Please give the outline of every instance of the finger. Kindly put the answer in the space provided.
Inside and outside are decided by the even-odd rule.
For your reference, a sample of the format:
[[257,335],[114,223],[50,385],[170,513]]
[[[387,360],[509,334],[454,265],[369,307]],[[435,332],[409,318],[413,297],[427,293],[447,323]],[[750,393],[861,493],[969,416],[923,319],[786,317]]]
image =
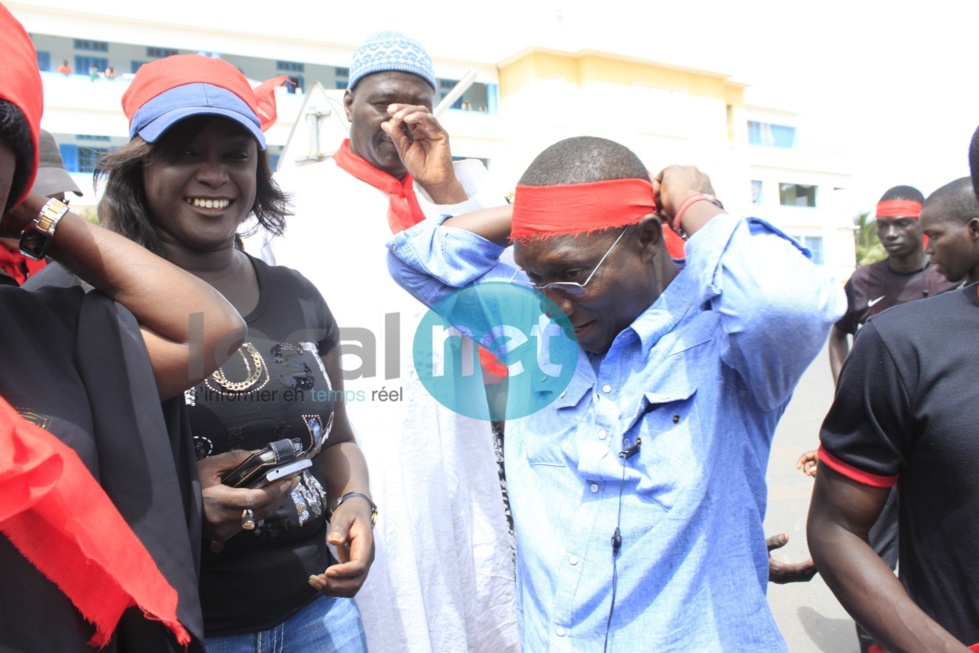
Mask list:
[[366,580],[366,572],[337,575],[329,573],[335,567],[332,567],[322,574],[309,576],[308,583],[315,589],[321,593],[331,596],[345,596],[350,597],[354,596]]
[[331,523],[331,527],[327,535],[327,542],[332,545],[338,547],[348,545],[348,533],[347,529],[344,525],[337,523]]
[[357,578],[367,573],[368,567],[363,561],[355,560],[347,562],[342,562],[328,567],[322,575],[326,579],[334,579],[336,580]]
[[226,519],[230,520],[238,517],[244,509],[252,509],[258,517],[262,518],[280,507],[299,479],[276,481],[262,488],[253,489],[241,488],[233,488],[220,484],[209,487],[206,491],[209,501],[220,507],[226,514]]
[[815,451],[807,451],[800,456],[797,462],[797,468],[800,468],[807,463],[813,462],[816,458]]
[[780,548],[787,543],[789,538],[786,533],[780,533],[769,537],[766,541],[766,545],[769,551]]
[[252,455],[254,451],[237,449],[207,457],[197,462],[199,474],[202,482],[214,482],[219,483],[222,476],[239,466]]
[[432,116],[431,111],[423,105],[415,105],[400,103],[393,103],[387,107],[387,112],[393,116],[401,115],[399,116],[403,119],[405,115],[417,113],[420,114],[425,114]]
[[406,151],[414,143],[414,138],[410,131],[406,131],[409,127],[402,121],[393,117],[381,123],[381,129],[390,136],[398,151],[399,155],[403,158]]
[[336,553],[337,558],[340,564],[344,564],[350,561],[349,544],[346,542],[342,542],[334,545]]

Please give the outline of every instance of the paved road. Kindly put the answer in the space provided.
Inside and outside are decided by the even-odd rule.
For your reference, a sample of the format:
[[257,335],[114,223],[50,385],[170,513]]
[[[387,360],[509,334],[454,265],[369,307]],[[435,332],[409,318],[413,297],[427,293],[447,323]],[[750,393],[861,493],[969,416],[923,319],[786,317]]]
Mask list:
[[[832,400],[833,388],[825,347],[804,376],[776,432],[768,471],[769,501],[765,530],[768,535],[786,531],[790,537],[790,542],[775,555],[787,560],[800,560],[808,557],[805,535],[805,523],[813,481],[794,468],[798,456],[816,446],[819,426]],[[818,574],[810,583],[782,586],[769,584],[769,601],[777,621],[792,653],[859,653],[852,620],[838,603]]]

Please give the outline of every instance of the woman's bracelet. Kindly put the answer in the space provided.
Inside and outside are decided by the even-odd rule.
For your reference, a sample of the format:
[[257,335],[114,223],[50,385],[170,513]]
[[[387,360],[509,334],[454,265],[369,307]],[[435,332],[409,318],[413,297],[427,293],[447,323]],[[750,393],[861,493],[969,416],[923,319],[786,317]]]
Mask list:
[[676,212],[672,224],[672,228],[679,234],[682,230],[682,218],[686,211],[695,203],[701,201],[707,201],[722,209],[724,208],[722,202],[713,195],[707,194],[697,194],[687,198],[679,207]]
[[371,524],[373,528],[376,523],[378,512],[377,506],[369,496],[361,492],[348,492],[337,499],[330,511],[330,516],[331,520],[334,512],[346,501],[351,498],[360,497],[367,501],[371,509]]

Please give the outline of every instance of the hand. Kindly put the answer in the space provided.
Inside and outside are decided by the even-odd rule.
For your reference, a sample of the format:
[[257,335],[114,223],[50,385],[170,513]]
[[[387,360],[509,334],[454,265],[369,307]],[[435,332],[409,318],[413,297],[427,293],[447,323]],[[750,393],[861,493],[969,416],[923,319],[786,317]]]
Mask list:
[[327,542],[335,547],[339,558],[339,564],[328,567],[323,574],[310,576],[309,581],[310,585],[325,595],[334,596],[353,597],[359,590],[365,581],[375,553],[370,506],[365,500],[355,497],[344,501],[332,516],[331,524],[327,537]]
[[256,522],[277,509],[298,482],[298,478],[280,480],[257,489],[234,488],[221,483],[221,476],[234,469],[255,452],[242,450],[233,450],[228,452],[206,458],[197,462],[202,492],[204,517],[203,532],[205,537],[217,542],[224,542],[242,530],[242,512],[246,509],[250,509],[254,512]]
[[467,197],[464,189],[456,177],[449,145],[449,136],[427,107],[419,105],[393,104],[387,108],[392,117],[381,125],[382,129],[390,135],[407,170],[437,204],[455,204],[465,201]]
[[797,462],[797,469],[800,469],[805,474],[811,477],[816,477],[819,459],[817,450],[813,450],[802,454]]
[[789,538],[787,534],[781,533],[768,538],[766,542],[769,553],[769,581],[778,584],[784,584],[796,582],[808,582],[817,572],[814,562],[811,557],[800,563],[787,563],[779,561],[771,556],[771,551],[780,548],[786,544]]
[[671,222],[679,206],[690,196],[700,194],[715,194],[709,177],[694,166],[687,166],[673,165],[664,169],[652,180],[657,204],[661,213],[665,214]]

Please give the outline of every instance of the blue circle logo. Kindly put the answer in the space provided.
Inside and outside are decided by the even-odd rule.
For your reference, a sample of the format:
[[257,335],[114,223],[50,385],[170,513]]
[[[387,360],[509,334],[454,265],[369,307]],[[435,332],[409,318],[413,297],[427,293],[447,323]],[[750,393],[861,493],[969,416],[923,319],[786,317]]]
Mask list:
[[494,421],[520,418],[535,413],[557,399],[568,385],[575,372],[579,351],[573,328],[564,312],[543,294],[530,287],[503,282],[492,281],[475,284],[454,292],[437,302],[421,320],[414,337],[413,355],[416,372],[423,384],[435,399],[453,411],[473,418]]

